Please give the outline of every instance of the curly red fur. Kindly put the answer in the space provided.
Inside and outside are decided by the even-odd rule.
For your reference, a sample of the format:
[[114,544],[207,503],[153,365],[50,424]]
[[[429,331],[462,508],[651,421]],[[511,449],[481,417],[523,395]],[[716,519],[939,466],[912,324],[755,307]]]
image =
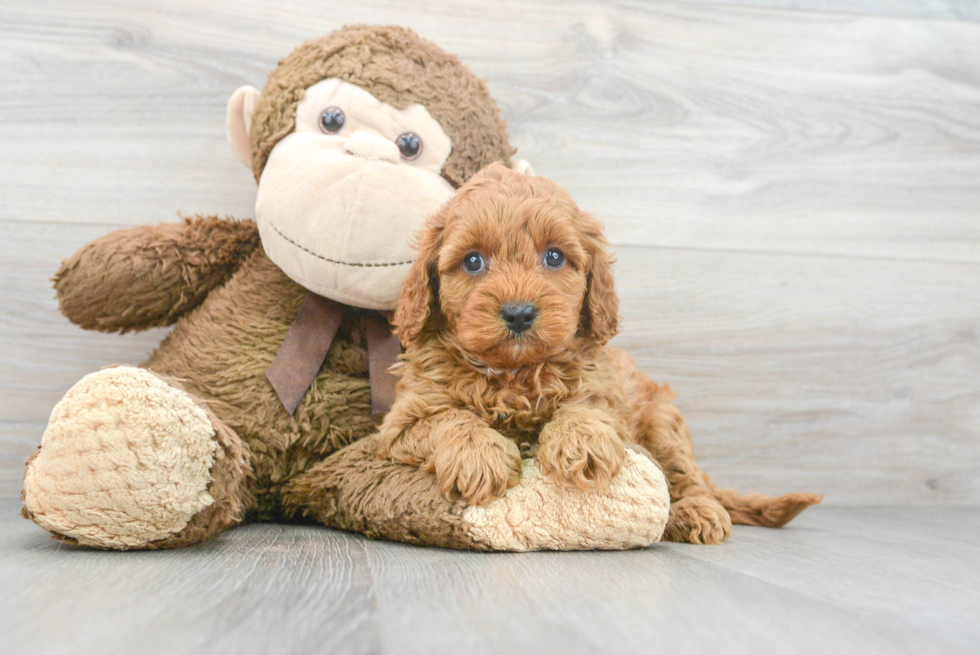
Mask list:
[[[777,499],[756,495],[743,497],[730,490],[717,490],[696,463],[688,430],[680,412],[670,403],[674,393],[638,372],[630,356],[605,344],[618,331],[618,304],[607,243],[598,221],[580,210],[565,192],[547,180],[522,176],[496,164],[474,177],[427,225],[419,241],[420,254],[407,279],[394,322],[407,349],[398,366],[400,377],[396,402],[381,426],[381,456],[435,472],[445,495],[475,504],[485,504],[519,482],[521,450],[535,454],[546,474],[563,483],[584,489],[603,488],[618,472],[625,459],[625,443],[638,443],[651,452],[666,474],[671,490],[672,507],[666,538],[697,543],[718,543],[730,535],[732,520],[760,525],[782,525],[819,498],[809,494],[788,494]],[[515,332],[502,317],[503,305],[522,302],[536,308],[536,316],[527,331]],[[463,267],[464,257],[477,253],[486,265],[474,274]],[[545,252],[560,249],[565,261],[559,268],[546,265]]]

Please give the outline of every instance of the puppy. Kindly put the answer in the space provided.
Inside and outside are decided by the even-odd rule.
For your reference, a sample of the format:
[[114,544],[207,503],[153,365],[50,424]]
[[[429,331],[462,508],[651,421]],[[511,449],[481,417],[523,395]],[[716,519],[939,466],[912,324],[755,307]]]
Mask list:
[[606,345],[618,330],[618,303],[607,245],[600,223],[580,210],[564,190],[544,179],[524,176],[498,164],[473,177],[426,225],[419,240],[419,256],[410,271],[393,323],[406,349],[396,369],[400,376],[395,403],[381,425],[381,457],[433,471],[447,497],[484,505],[519,482],[522,451],[537,458],[544,472],[562,483],[586,490],[602,490],[621,469],[628,444],[644,447],[662,467],[670,485],[672,506],[665,539],[717,544],[730,535],[732,522],[780,527],[820,498],[811,494],[789,494],[776,498],[759,495],[740,496],[731,490],[717,489],[696,463],[688,430],[679,411],[670,402],[674,392],[642,375],[624,351]]

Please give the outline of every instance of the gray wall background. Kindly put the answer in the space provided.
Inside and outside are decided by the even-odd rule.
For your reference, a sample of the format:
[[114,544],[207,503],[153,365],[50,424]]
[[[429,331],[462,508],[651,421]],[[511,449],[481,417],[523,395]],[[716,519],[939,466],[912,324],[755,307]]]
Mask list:
[[59,315],[49,281],[60,261],[86,242],[118,227],[175,220],[178,212],[252,216],[255,184],[224,141],[224,106],[239,84],[261,85],[277,60],[299,43],[351,21],[408,25],[460,57],[488,81],[511,126],[513,141],[539,174],[554,179],[605,222],[616,251],[624,330],[617,343],[631,351],[650,375],[673,385],[693,430],[698,456],[718,482],[748,491],[818,490],[833,505],[980,505],[980,4],[949,0],[754,0],[746,2],[516,2],[435,2],[309,3],[245,1],[131,3],[80,1],[0,4],[0,495],[18,494],[22,461],[37,444],[52,406],[78,378],[105,365],[140,362],[166,333],[162,330],[123,337],[84,332]]

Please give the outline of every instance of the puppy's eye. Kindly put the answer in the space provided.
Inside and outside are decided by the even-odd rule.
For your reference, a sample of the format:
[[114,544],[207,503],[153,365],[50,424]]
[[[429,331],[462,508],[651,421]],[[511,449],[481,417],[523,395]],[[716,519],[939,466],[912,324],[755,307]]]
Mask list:
[[565,261],[565,257],[561,250],[555,248],[551,248],[546,251],[544,258],[545,265],[549,268],[553,269],[557,269],[561,268]]
[[320,116],[320,127],[323,132],[330,134],[334,134],[340,131],[344,126],[346,118],[345,113],[338,107],[332,106],[325,109]]
[[396,139],[395,143],[399,149],[402,158],[408,160],[412,160],[416,158],[420,155],[422,148],[422,142],[419,136],[413,132],[405,132]]
[[475,274],[482,272],[485,269],[486,265],[484,258],[480,253],[474,252],[465,256],[463,260],[463,267],[468,273]]

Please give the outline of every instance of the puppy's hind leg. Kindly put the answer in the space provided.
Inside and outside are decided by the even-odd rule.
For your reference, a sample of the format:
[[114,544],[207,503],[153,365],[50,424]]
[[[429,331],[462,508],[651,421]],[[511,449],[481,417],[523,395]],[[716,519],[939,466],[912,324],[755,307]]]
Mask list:
[[718,544],[731,536],[732,522],[730,515],[723,505],[714,495],[710,480],[697,464],[686,425],[675,407],[668,405],[652,412],[656,417],[666,414],[668,420],[658,425],[659,429],[647,432],[641,444],[647,448],[662,467],[668,482],[671,498],[670,514],[664,536],[665,540],[701,544]]
[[670,517],[664,539],[702,544],[716,544],[731,536],[731,524],[779,527],[786,524],[806,508],[821,501],[823,497],[808,493],[791,493],[776,497],[759,494],[740,495],[734,490],[716,488],[711,479],[697,464],[688,428],[679,410],[670,403],[674,395],[668,386],[661,387],[635,371],[628,386],[633,411],[633,428],[640,444],[647,448],[662,467],[670,485],[671,501]]
[[668,386],[659,387],[651,380],[634,371],[627,388],[632,407],[632,429],[637,441],[649,451],[662,468],[669,484],[671,499],[670,514],[664,536],[665,540],[703,544],[718,544],[731,535],[732,521],[728,512],[715,494],[710,478],[697,465],[688,428],[679,410],[670,403],[674,395]]

